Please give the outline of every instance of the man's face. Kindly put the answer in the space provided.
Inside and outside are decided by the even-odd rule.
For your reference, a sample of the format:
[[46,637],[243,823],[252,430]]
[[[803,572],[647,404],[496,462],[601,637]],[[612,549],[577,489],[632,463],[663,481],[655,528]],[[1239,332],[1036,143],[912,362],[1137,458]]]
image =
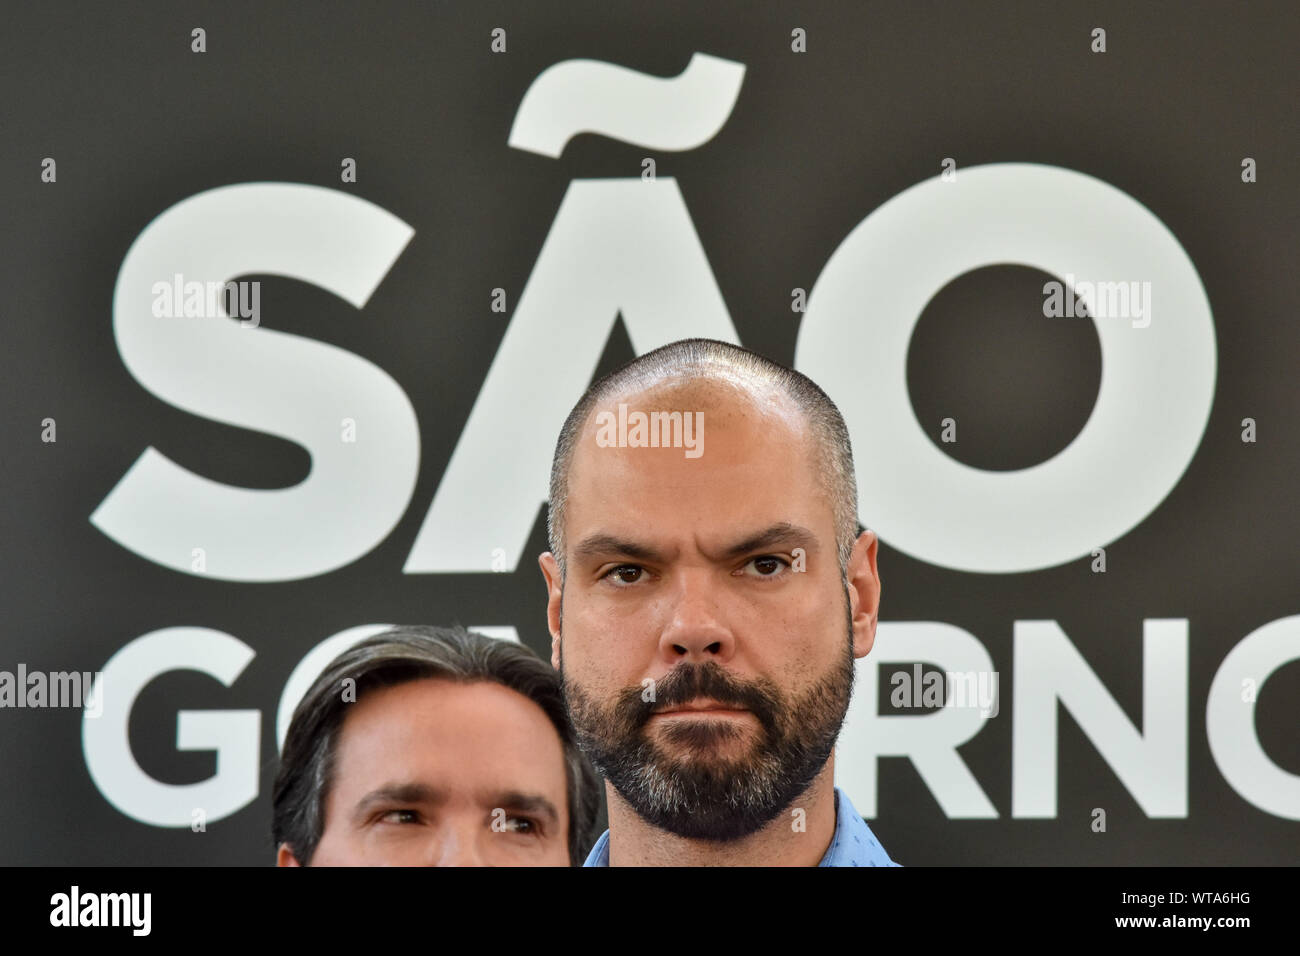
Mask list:
[[874,632],[878,594],[874,537],[864,533],[855,547],[847,598],[837,559],[832,510],[815,469],[820,465],[799,412],[768,397],[761,405],[743,394],[709,393],[701,403],[664,391],[619,398],[632,410],[704,411],[704,453],[688,459],[681,448],[600,447],[595,440],[594,412],[571,462],[565,521],[567,565],[562,591],[554,558],[544,554],[541,563],[549,584],[553,664],[561,669],[574,726],[592,763],[644,820],[681,837],[730,841],[761,829],[793,803],[825,766],[848,705],[855,657],[867,654]]
[[568,866],[568,817],[565,761],[561,739],[543,710],[525,696],[492,682],[460,683],[439,679],[423,679],[363,692],[346,714],[337,742],[332,785],[327,796],[323,835],[311,860],[312,865],[504,865]]

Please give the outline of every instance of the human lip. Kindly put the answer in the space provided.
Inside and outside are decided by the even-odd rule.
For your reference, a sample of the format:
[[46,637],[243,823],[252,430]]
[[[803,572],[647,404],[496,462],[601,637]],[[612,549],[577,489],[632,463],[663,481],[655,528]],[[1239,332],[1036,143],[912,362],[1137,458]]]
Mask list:
[[671,716],[739,716],[749,713],[746,709],[720,703],[710,699],[698,698],[686,703],[672,706],[655,712],[654,716],[666,717]]

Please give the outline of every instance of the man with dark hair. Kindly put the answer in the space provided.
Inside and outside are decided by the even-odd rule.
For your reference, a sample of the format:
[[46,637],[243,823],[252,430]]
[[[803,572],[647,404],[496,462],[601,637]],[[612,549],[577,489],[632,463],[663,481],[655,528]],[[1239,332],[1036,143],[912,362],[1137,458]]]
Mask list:
[[850,701],[855,661],[870,652],[876,629],[880,593],[875,535],[858,523],[856,481],[847,427],[834,403],[807,377],[737,346],[692,338],[649,352],[592,385],[572,411],[559,436],[552,470],[548,518],[550,550],[539,558],[547,586],[553,665],[562,672],[566,702],[580,745],[605,777],[610,827],[592,850],[586,865],[895,865],[833,779],[833,748]]
[[279,865],[577,865],[586,850],[599,805],[598,782],[576,745],[565,711],[557,673],[526,647],[458,629],[406,625],[370,637],[338,656],[313,683],[297,707],[287,733],[273,795],[273,834]]

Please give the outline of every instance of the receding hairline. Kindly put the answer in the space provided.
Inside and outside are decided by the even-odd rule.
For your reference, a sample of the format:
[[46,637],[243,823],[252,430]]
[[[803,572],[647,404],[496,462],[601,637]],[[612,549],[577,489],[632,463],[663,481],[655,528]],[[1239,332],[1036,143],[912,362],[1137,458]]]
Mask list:
[[742,398],[768,413],[777,411],[805,441],[812,458],[826,467],[813,469],[816,482],[831,508],[841,568],[845,567],[858,524],[856,484],[847,427],[835,403],[810,378],[737,345],[708,339],[690,339],[672,343],[641,356],[595,382],[572,408],[558,438],[552,466],[548,513],[548,541],[563,575],[564,524],[571,467],[582,435],[587,431],[594,415],[605,406],[638,396],[688,396],[703,410],[727,397]]
[[[593,420],[601,411],[624,402],[642,409],[652,406],[665,411],[692,411],[717,416],[737,407],[755,410],[760,417],[775,417],[787,426],[799,444],[790,452],[795,459],[809,463],[834,454],[829,437],[821,435],[812,416],[800,406],[795,398],[779,388],[762,388],[759,384],[737,376],[715,377],[707,374],[689,375],[672,374],[661,381],[648,383],[629,383],[627,388],[613,390],[592,400],[583,421],[575,427],[573,434],[577,439],[568,453],[564,471],[566,500],[583,437],[593,429]],[[810,465],[814,482],[823,495],[834,516],[835,491],[831,471]]]
[[[728,406],[745,405],[763,414],[781,418],[806,441],[815,441],[815,424],[808,412],[800,406],[794,397],[777,387],[763,388],[762,384],[736,375],[711,375],[708,367],[697,370],[700,374],[682,374],[675,371],[658,380],[648,381],[630,381],[592,398],[581,421],[574,424],[573,436],[582,436],[593,428],[593,420],[600,412],[616,409],[620,403],[644,410],[653,405],[657,411],[719,412]],[[576,441],[569,452],[569,465],[578,447]]]

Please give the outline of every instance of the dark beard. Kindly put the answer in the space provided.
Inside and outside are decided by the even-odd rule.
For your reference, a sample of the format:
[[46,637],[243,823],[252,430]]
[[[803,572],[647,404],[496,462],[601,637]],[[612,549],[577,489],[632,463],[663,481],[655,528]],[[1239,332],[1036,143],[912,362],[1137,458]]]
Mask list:
[[[688,839],[728,842],[753,834],[773,821],[806,791],[829,759],[847,711],[855,673],[851,629],[843,654],[830,671],[799,697],[790,702],[770,680],[740,681],[715,662],[677,665],[655,686],[655,701],[646,702],[640,685],[624,688],[610,707],[603,706],[565,676],[562,656],[560,671],[569,715],[580,745],[593,764],[643,820],[660,829]],[[724,719],[673,720],[658,731],[683,757],[666,754],[645,730],[654,712],[689,702],[695,697],[711,698],[720,704],[750,711],[760,724],[757,740],[742,757],[721,761],[710,756],[718,745],[749,732]]]

